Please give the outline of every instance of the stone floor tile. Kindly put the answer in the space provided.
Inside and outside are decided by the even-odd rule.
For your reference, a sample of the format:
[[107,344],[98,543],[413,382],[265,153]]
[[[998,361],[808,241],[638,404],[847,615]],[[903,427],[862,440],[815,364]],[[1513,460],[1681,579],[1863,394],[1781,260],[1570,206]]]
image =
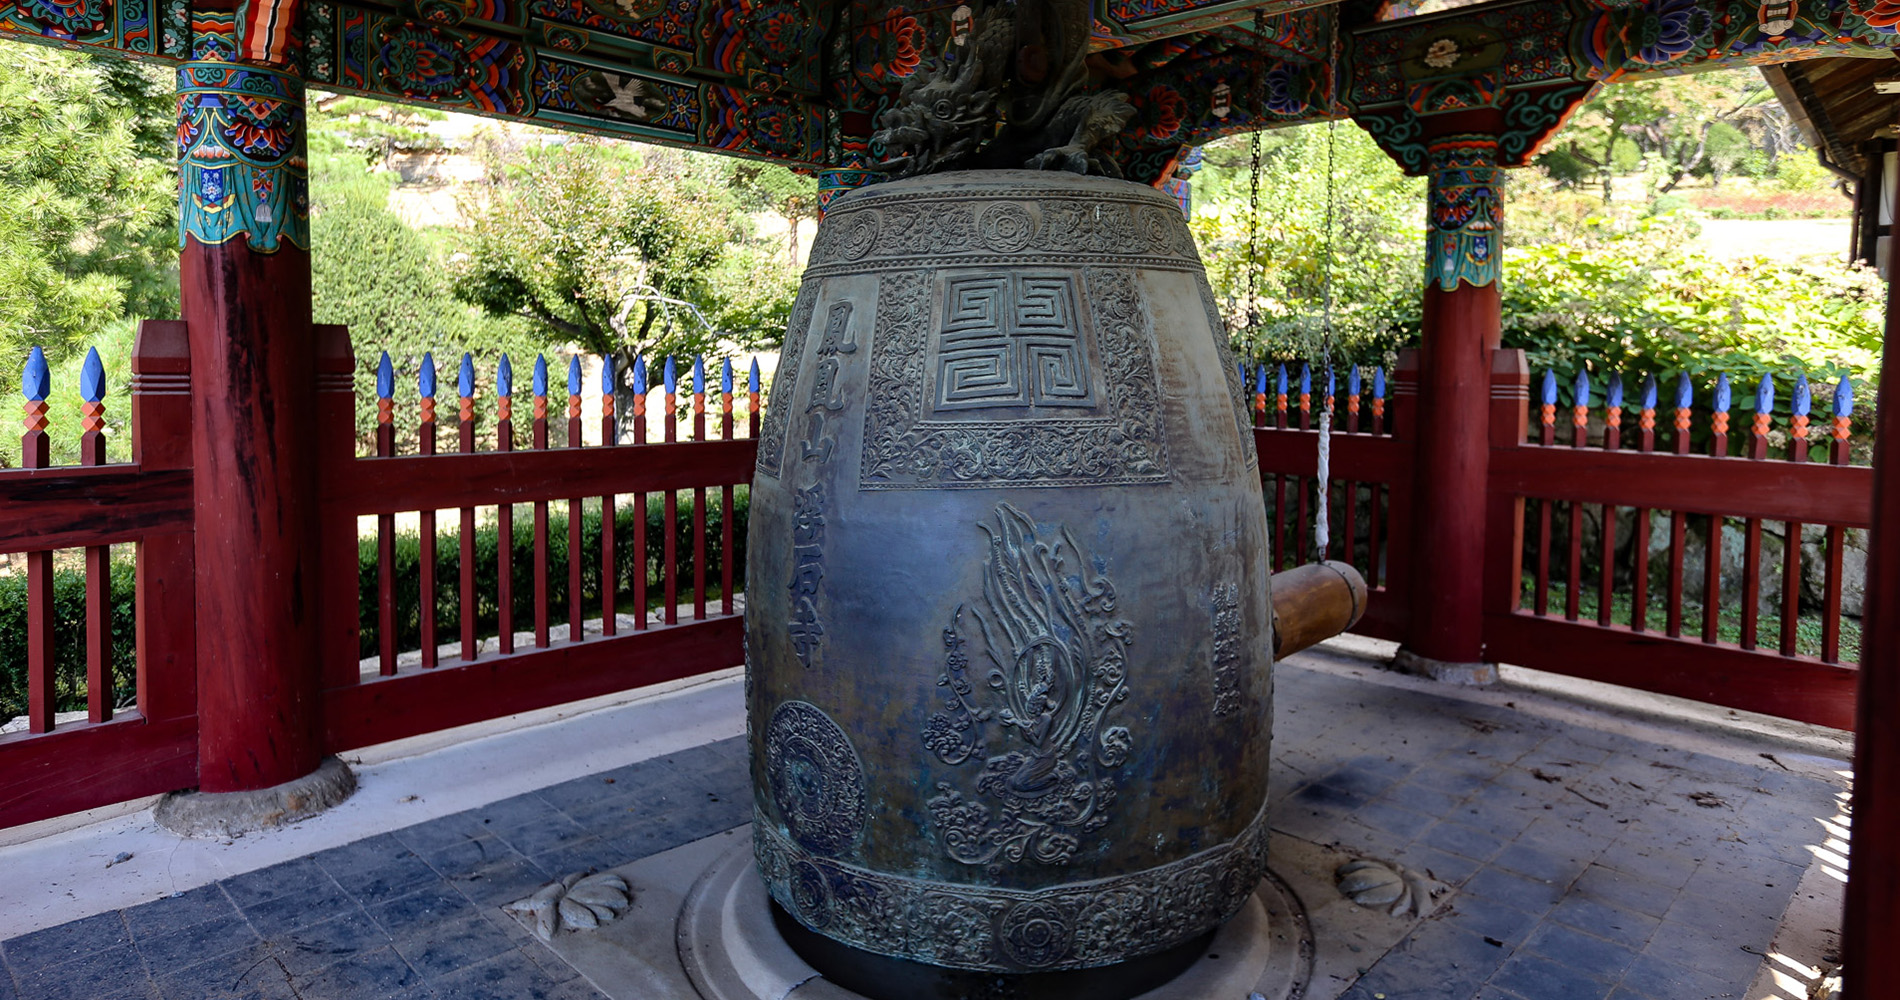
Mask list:
[[519,951],[512,951],[431,982],[434,991],[443,1000],[592,1000],[599,995],[582,980],[555,981]]
[[1416,839],[1436,822],[1434,817],[1381,800],[1368,803],[1353,812],[1352,818],[1361,824],[1388,834],[1395,838],[1401,845]]
[[307,978],[299,977],[297,987],[298,1000],[381,1000],[399,995],[423,984],[421,976],[390,946],[354,955]]
[[272,937],[272,949],[292,975],[301,979],[339,962],[351,961],[360,956],[392,944],[391,936],[359,908],[352,912]]
[[1678,895],[1676,890],[1650,882],[1637,876],[1615,870],[1598,863],[1590,866],[1575,884],[1575,890],[1583,895],[1610,905],[1660,918],[1674,902]]
[[1507,904],[1519,910],[1540,915],[1551,909],[1565,895],[1564,887],[1546,881],[1519,876],[1495,867],[1488,867],[1476,874],[1463,885],[1463,893],[1483,899]]
[[361,902],[372,903],[391,898],[422,882],[437,878],[437,873],[410,847],[391,835],[382,835],[319,853],[314,858],[342,887]]
[[1648,953],[1639,956],[1624,975],[1621,988],[1655,1000],[1724,1000],[1740,992],[1747,982],[1736,983],[1685,967]]
[[210,884],[126,909],[123,914],[135,941],[154,936],[168,936],[188,927],[213,919],[238,917],[238,910],[218,884]]
[[1303,786],[1289,798],[1289,805],[1316,810],[1336,815],[1343,815],[1359,808],[1367,802],[1367,796],[1331,784],[1326,780]]
[[1491,863],[1498,868],[1558,886],[1569,886],[1590,864],[1595,856],[1583,856],[1557,848],[1547,848],[1543,842],[1527,833],[1503,850]]
[[631,786],[622,785],[619,775],[588,775],[538,790],[538,794],[557,809],[571,816],[575,809],[588,807],[604,800],[627,797],[631,794]]
[[1586,974],[1576,969],[1519,951],[1501,967],[1491,981],[1492,985],[1538,1000],[1604,1000],[1615,984]]
[[1546,922],[1531,933],[1518,953],[1536,955],[1579,970],[1587,975],[1612,983],[1618,982],[1637,955],[1637,951],[1624,945],[1583,933],[1558,923]]
[[1433,878],[1450,885],[1460,885],[1482,867],[1481,863],[1462,856],[1447,853],[1422,844],[1414,843],[1396,854],[1393,859],[1415,872],[1423,872]]
[[472,914],[434,927],[429,933],[408,938],[396,945],[397,950],[426,980],[435,980],[496,957],[517,947],[517,942],[484,915]]
[[1440,792],[1461,799],[1474,793],[1489,782],[1502,768],[1482,764],[1460,755],[1450,755],[1420,768],[1406,781],[1411,785]]
[[181,927],[172,933],[143,936],[137,940],[136,947],[150,969],[157,973],[181,968],[232,952],[262,944],[262,939],[247,921],[234,908],[227,915]]
[[1549,914],[1550,920],[1617,943],[1638,951],[1645,945],[1661,922],[1659,918],[1608,905],[1577,894],[1569,894]]
[[158,993],[137,950],[129,944],[123,944],[62,963],[37,967],[30,971],[15,968],[21,995],[32,1000],[149,1000]]
[[0,951],[13,971],[23,979],[41,969],[78,960],[130,944],[132,938],[121,912],[111,911],[13,938],[0,943]]
[[260,902],[286,895],[298,895],[321,890],[336,883],[313,857],[304,857],[226,879],[221,883],[228,896],[241,909],[247,909]]
[[1404,780],[1387,789],[1376,801],[1391,803],[1427,815],[1438,817],[1451,813],[1463,799],[1463,796],[1456,796]]
[[595,834],[557,810],[552,812],[520,828],[496,830],[496,835],[524,856],[531,856],[592,838]]
[[1418,842],[1436,849],[1482,861],[1488,860],[1502,848],[1503,840],[1491,834],[1456,822],[1447,820],[1440,822],[1418,838]]
[[528,826],[550,815],[559,814],[560,810],[537,793],[531,792],[498,801],[471,811],[471,819],[487,832],[491,833]]
[[456,840],[449,840],[430,846],[416,846],[417,853],[435,872],[446,878],[453,878],[505,858],[519,856],[512,847],[498,837],[485,832],[477,836],[466,836]]
[[525,897],[557,877],[526,858],[517,856],[495,861],[452,879],[452,884],[479,907],[498,906]]
[[321,882],[281,895],[275,896],[241,907],[245,918],[267,939],[310,924],[360,911],[362,906],[324,873]]
[[475,905],[453,886],[443,881],[425,885],[412,892],[369,908],[370,917],[385,931],[398,941],[453,919],[476,913]]
[[290,975],[268,945],[260,943],[172,971],[155,970],[158,987],[164,1000],[297,1000]]
[[1484,939],[1496,940],[1505,952],[1499,956],[1500,960],[1520,943],[1538,924],[1538,915],[1499,903],[1461,893],[1452,900],[1450,912],[1436,919],[1440,922]]

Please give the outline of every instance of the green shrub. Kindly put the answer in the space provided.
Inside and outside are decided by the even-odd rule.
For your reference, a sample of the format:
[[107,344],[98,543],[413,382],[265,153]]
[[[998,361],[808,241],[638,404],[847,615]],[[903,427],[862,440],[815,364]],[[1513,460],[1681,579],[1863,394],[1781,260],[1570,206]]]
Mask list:
[[[395,536],[392,566],[392,599],[398,651],[420,646],[420,538],[405,531]],[[461,628],[460,542],[453,532],[438,535],[433,594],[438,643],[454,642]],[[514,629],[521,632],[532,628],[535,592],[532,505],[522,504],[514,508],[512,567]],[[498,528],[492,523],[478,525],[475,537],[476,630],[483,639],[498,634]],[[566,501],[550,502],[548,521],[548,599],[550,624],[566,623],[569,594],[568,518]],[[360,657],[376,656],[379,624],[377,541],[373,536],[359,539]],[[615,505],[616,567],[614,586],[617,612],[632,614],[635,565],[633,538],[636,510],[624,497]],[[600,609],[600,510],[596,499],[582,508],[582,599],[586,617],[597,617]],[[645,512],[647,539],[645,574],[649,609],[663,604],[664,494],[649,494]],[[693,575],[693,531],[692,492],[683,490],[678,496],[675,556],[679,601],[690,601]],[[717,490],[707,490],[706,547],[708,594],[717,596],[722,563],[722,514]],[[748,492],[742,485],[734,489],[734,590],[743,590]],[[453,524],[454,511],[444,511],[438,523]]]
[[[56,567],[53,575],[54,607],[55,712],[83,710],[87,707],[86,656],[86,573],[80,568]],[[28,604],[27,579],[23,572],[0,578],[0,723],[27,714],[27,619]],[[115,707],[132,704],[136,698],[134,568],[132,560],[113,560],[111,588],[112,701]]]

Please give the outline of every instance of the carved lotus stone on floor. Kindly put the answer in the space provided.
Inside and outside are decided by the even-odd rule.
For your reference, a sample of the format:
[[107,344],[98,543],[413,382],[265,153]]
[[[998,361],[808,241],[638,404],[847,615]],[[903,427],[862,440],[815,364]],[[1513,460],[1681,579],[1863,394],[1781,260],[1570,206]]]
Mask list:
[[862,189],[831,203],[795,304],[758,449],[747,573],[748,711],[759,869],[775,902],[804,927],[860,950],[957,969],[1018,973],[1104,966],[1166,949],[1211,929],[1241,907],[1264,871],[1271,692],[1265,510],[1243,402],[1198,255],[1177,205],[1151,187],[1053,172],[983,171],[897,181]]
[[541,941],[548,942],[560,931],[592,930],[619,917],[632,903],[632,891],[624,879],[609,873],[591,874],[582,871],[548,884],[529,896],[503,906],[504,911],[531,922],[531,929]]

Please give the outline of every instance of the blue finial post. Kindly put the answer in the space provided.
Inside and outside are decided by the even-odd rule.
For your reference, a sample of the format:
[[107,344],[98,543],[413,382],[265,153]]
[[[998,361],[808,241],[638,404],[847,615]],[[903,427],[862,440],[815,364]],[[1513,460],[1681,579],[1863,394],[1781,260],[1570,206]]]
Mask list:
[[532,382],[531,387],[532,395],[536,397],[545,397],[548,393],[548,373],[545,356],[538,355],[532,371]]
[[1373,394],[1375,399],[1384,399],[1386,392],[1386,380],[1382,367],[1375,367],[1373,381]]
[[1540,384],[1540,402],[1542,406],[1553,407],[1557,401],[1557,382],[1553,370],[1547,368],[1546,372]]
[[1310,364],[1302,363],[1299,386],[1302,397],[1310,396],[1312,383],[1311,376]]
[[1831,460],[1836,465],[1846,464],[1850,456],[1849,441],[1854,403],[1854,396],[1851,378],[1843,374],[1836,386],[1832,401],[1833,416],[1832,423],[1833,450]]
[[46,401],[50,391],[50,372],[41,348],[35,345],[30,351],[23,370],[22,391],[25,398],[25,434],[23,438],[23,466],[29,468],[42,468],[50,465],[50,439],[46,433],[48,405]]
[[1581,369],[1577,372],[1573,385],[1573,447],[1582,447],[1586,442],[1591,396],[1591,384],[1587,370]]
[[1731,399],[1731,386],[1727,375],[1723,373],[1718,375],[1713,394],[1713,405],[1712,430],[1714,437],[1712,444],[1713,453],[1717,455],[1726,455],[1726,438],[1729,427]]
[[1541,381],[1539,390],[1540,412],[1541,444],[1548,446],[1554,442],[1555,415],[1557,399],[1557,383],[1554,371],[1548,367]]
[[1686,371],[1679,373],[1676,396],[1676,407],[1679,411],[1691,409],[1693,405],[1693,389],[1689,375]]
[[474,368],[471,354],[465,352],[459,366],[457,376],[457,390],[459,399],[458,422],[458,432],[460,445],[462,452],[473,452],[474,446],[475,419],[473,408],[474,382]]
[[1355,364],[1348,367],[1348,397],[1359,397],[1362,393],[1362,374],[1360,366]]
[[600,383],[601,395],[601,422],[602,444],[607,445],[617,444],[616,395],[617,386],[615,365],[611,354],[603,354]]
[[644,358],[636,355],[633,368],[632,381],[632,391],[638,397],[644,397],[648,391],[647,374]]
[[[1642,393],[1641,410],[1639,418],[1639,428],[1642,434],[1639,444],[1641,450],[1646,452],[1653,450],[1655,423],[1655,413],[1658,397],[1658,384],[1653,374],[1646,374],[1641,389]],[[1646,512],[1643,517],[1648,517]]]
[[95,348],[89,348],[81,370],[82,430],[80,457],[81,465],[103,465],[106,459],[103,432],[105,427],[104,412],[105,377],[102,363]]
[[1325,399],[1329,401],[1335,397],[1336,393],[1336,379],[1335,372],[1330,366],[1326,370],[1326,384]]
[[497,395],[502,398],[509,398],[512,394],[512,371],[511,362],[507,353],[502,353],[498,364],[496,380]]
[[748,393],[756,394],[761,391],[761,373],[758,361],[755,356],[750,363],[747,381]]
[[733,391],[734,381],[733,368],[730,357],[722,359],[721,367],[720,390],[722,397],[730,397]]
[[704,394],[706,386],[703,361],[703,356],[695,356],[692,372],[692,384],[695,394]]
[[581,364],[579,356],[575,355],[570,360],[567,382],[567,393],[570,397],[581,395]]
[[420,399],[420,417],[419,438],[423,454],[435,454],[437,372],[432,352],[425,352],[418,373],[417,382]]
[[1804,372],[1797,374],[1792,390],[1790,403],[1791,415],[1791,437],[1790,458],[1795,461],[1807,460],[1812,393],[1808,378]]
[[82,366],[80,385],[81,398],[84,402],[96,404],[103,402],[105,389],[103,365],[95,347],[89,348]]
[[602,359],[601,380],[601,390],[604,397],[612,397],[616,390],[616,372],[613,357],[605,354]]
[[1236,361],[1236,369],[1240,383],[1243,387],[1248,383],[1246,366],[1244,362]]
[[1658,400],[1658,385],[1654,374],[1645,375],[1643,386],[1642,408],[1646,411],[1653,411],[1656,407]]
[[1774,407],[1775,392],[1773,380],[1771,374],[1764,373],[1758,385],[1756,396],[1755,409],[1758,414],[1772,413]]
[[1281,363],[1278,367],[1276,385],[1277,393],[1283,400],[1288,394],[1288,373],[1285,364]]
[[30,349],[23,371],[22,393],[29,402],[45,402],[50,392],[50,371],[41,347],[35,346]]
[[393,411],[394,374],[391,360],[387,351],[383,351],[378,362],[376,380],[377,408],[376,429],[377,455],[385,457],[393,455],[394,442]]
[[1268,373],[1265,365],[1263,364],[1256,369],[1255,386],[1255,391],[1257,395],[1264,396],[1268,390]]
[[1767,434],[1771,423],[1774,406],[1774,388],[1771,374],[1764,373],[1757,387],[1752,432],[1752,457],[1759,459],[1766,458]]
[[[498,420],[497,437],[498,449],[504,451],[512,450],[512,364],[505,351],[499,358],[496,374],[497,416]],[[508,537],[508,533],[504,532],[502,537]]]
[[1620,445],[1620,428],[1624,397],[1624,387],[1620,372],[1612,372],[1607,380],[1605,394],[1605,449],[1616,450]]
[[676,362],[674,358],[670,356],[664,361],[663,378],[664,390],[670,396],[677,395],[677,383],[678,385]]

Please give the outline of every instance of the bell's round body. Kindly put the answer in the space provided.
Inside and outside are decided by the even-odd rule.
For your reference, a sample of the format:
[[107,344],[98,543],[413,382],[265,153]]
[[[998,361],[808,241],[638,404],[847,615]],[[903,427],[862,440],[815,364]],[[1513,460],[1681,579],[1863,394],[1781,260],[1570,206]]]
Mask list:
[[761,433],[751,511],[746,628],[756,856],[773,898],[808,929],[863,951],[950,968],[1015,973],[1091,968],[1157,952],[1212,929],[1239,908],[1264,872],[1271,691],[1267,527],[1246,405],[1202,266],[1178,205],[1151,187],[1059,173],[981,170],[886,183],[838,199],[823,221],[797,298]]

